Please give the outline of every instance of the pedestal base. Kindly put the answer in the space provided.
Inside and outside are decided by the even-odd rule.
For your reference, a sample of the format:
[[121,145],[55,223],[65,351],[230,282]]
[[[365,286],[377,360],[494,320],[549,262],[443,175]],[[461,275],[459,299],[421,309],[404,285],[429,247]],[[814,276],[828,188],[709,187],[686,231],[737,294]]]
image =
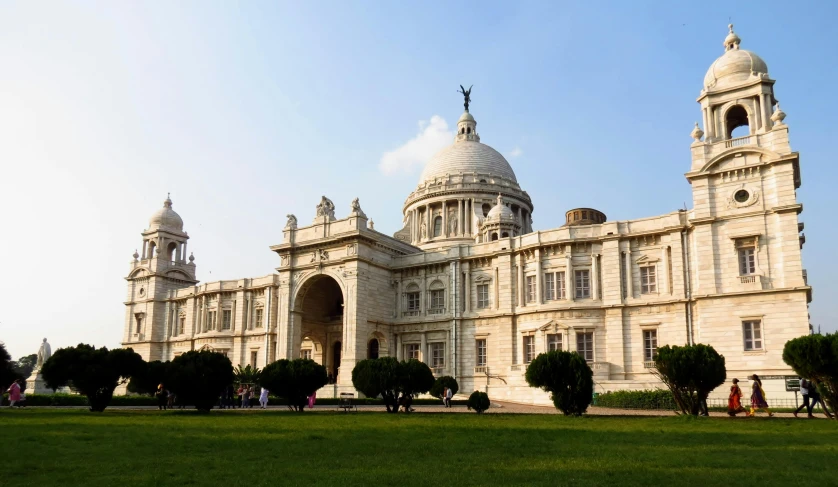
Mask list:
[[26,380],[26,387],[25,394],[52,394],[55,392],[53,390],[47,387],[45,382],[41,374],[40,370],[35,370],[30,377]]

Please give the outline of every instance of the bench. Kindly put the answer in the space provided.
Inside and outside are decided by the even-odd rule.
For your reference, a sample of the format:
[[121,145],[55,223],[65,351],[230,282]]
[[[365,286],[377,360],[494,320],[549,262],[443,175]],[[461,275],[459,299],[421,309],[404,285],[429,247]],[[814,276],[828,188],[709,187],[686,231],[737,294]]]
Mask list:
[[341,409],[345,412],[352,410],[357,411],[357,405],[354,404],[354,393],[340,393],[339,401],[338,405],[338,409]]

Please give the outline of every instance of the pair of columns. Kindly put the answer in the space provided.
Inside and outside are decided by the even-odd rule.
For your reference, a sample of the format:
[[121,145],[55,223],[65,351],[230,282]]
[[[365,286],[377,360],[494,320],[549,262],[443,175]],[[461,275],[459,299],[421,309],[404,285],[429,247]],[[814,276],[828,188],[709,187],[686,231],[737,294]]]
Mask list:
[[[464,237],[470,234],[469,228],[471,223],[469,208],[473,214],[473,198],[465,199],[461,198],[456,200],[458,204],[457,207],[457,226],[453,233],[449,232],[449,224],[448,220],[449,208],[448,203],[453,200],[445,200],[439,203],[442,205],[442,228],[439,238]],[[425,241],[434,238],[433,232],[432,203],[427,203],[422,206],[423,213],[418,206],[410,211],[411,233],[413,243],[424,241],[421,234],[421,228],[423,221],[426,229]]]

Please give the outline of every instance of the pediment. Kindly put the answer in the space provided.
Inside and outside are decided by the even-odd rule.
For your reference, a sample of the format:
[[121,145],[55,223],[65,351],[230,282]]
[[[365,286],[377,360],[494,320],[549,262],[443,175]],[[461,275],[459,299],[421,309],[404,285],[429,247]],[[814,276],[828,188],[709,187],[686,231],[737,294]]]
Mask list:
[[476,283],[482,283],[489,282],[493,279],[487,275],[485,274],[478,274],[473,277],[473,281]]
[[651,257],[648,255],[642,255],[642,256],[635,260],[635,263],[640,264],[644,263],[648,263],[650,264],[655,263],[659,261],[659,258],[655,257]]

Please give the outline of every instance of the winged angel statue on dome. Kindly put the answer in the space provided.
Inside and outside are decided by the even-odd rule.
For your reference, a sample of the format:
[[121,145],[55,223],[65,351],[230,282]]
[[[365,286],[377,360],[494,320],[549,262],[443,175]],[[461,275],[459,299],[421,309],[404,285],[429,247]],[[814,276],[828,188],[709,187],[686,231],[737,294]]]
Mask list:
[[469,111],[469,105],[471,101],[470,94],[472,90],[473,86],[472,84],[468,90],[467,90],[462,86],[464,85],[460,85],[461,90],[457,91],[465,96],[464,97],[464,103],[465,111]]

